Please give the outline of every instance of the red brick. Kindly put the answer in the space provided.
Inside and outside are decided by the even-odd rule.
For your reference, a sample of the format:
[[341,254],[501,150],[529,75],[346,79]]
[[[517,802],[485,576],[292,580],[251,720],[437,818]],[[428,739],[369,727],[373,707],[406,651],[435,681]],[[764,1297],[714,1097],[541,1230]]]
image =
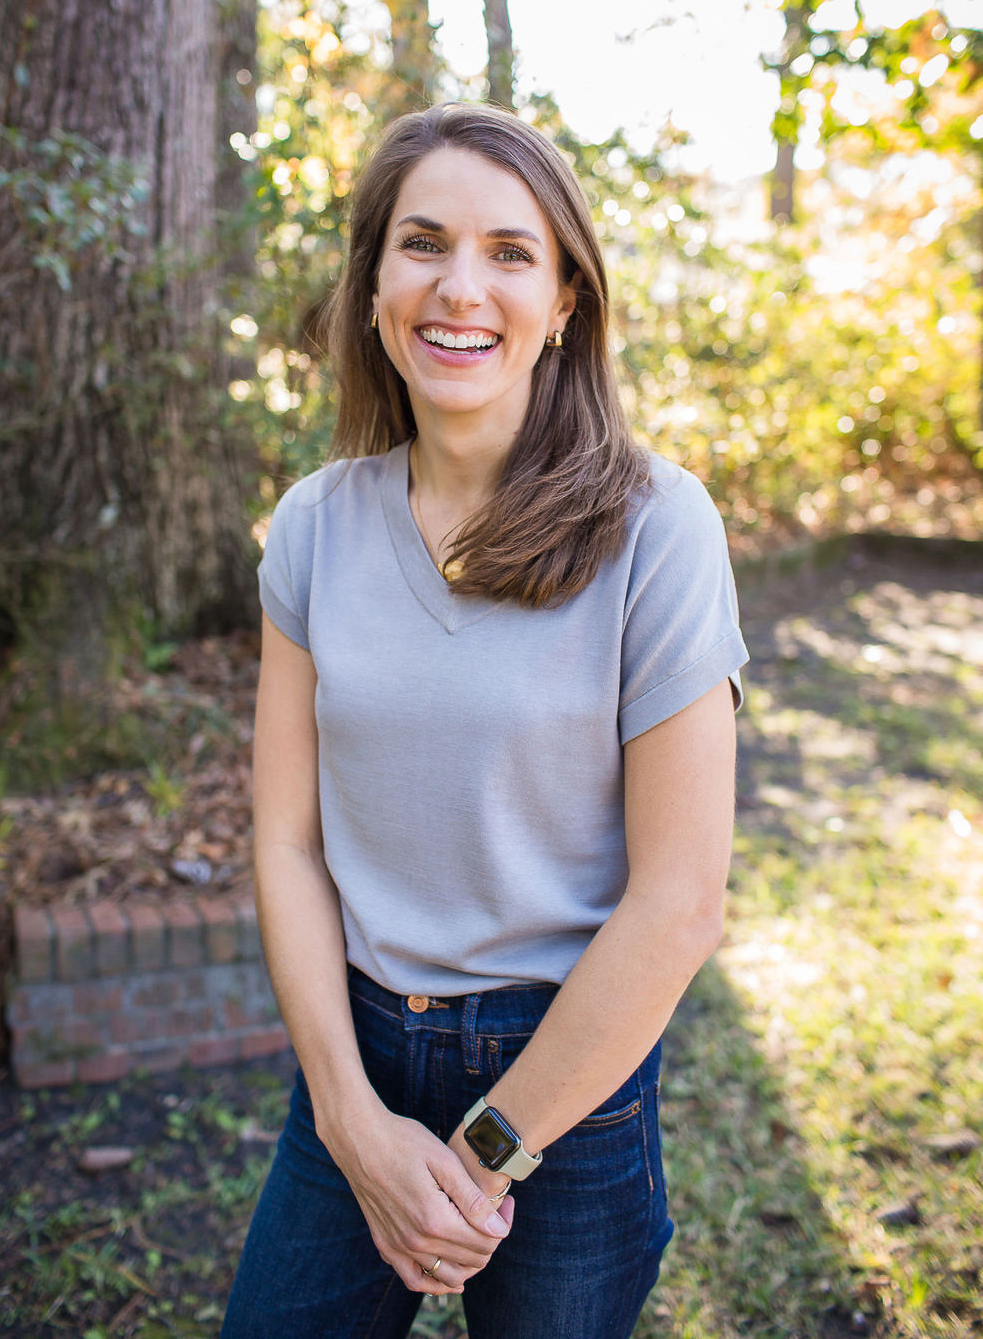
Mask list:
[[55,937],[55,951],[58,978],[63,981],[79,981],[89,979],[93,974],[92,934],[87,916],[82,908],[73,906],[56,907],[52,914]]
[[12,1025],[34,1022],[49,1026],[65,1017],[71,1017],[76,1012],[73,1001],[74,988],[60,983],[47,982],[30,985],[15,985],[9,993],[7,1007],[8,1023]]
[[94,935],[94,945],[96,972],[99,976],[123,975],[128,967],[128,922],[117,905],[108,901],[97,901],[89,905],[88,912]]
[[225,963],[235,961],[238,956],[238,927],[235,907],[226,899],[201,897],[197,904],[204,928],[206,955],[210,963]]
[[119,1013],[111,1018],[109,1026],[109,1033],[113,1043],[122,1045],[161,1040],[165,1034],[165,1021],[168,1015],[166,1011],[156,1012],[144,1010],[132,1010]]
[[153,970],[162,968],[165,963],[165,926],[160,910],[155,906],[143,903],[127,904],[126,913],[130,924],[132,961],[135,970]]
[[139,1070],[144,1070],[149,1073],[157,1073],[176,1068],[185,1062],[187,1058],[187,1052],[185,1047],[173,1044],[148,1048],[142,1048],[133,1054],[133,1068]]
[[168,1011],[164,1018],[164,1035],[171,1038],[191,1038],[209,1034],[216,1030],[216,1010],[211,1006],[193,1002],[189,1002]]
[[168,933],[168,962],[175,967],[197,966],[202,963],[204,946],[201,919],[195,906],[182,900],[165,903],[163,910]]
[[105,1083],[117,1080],[128,1074],[133,1065],[132,1054],[126,1050],[116,1049],[79,1059],[77,1066],[77,1077],[80,1081],[90,1083]]
[[195,969],[182,969],[177,975],[177,979],[180,983],[180,999],[196,1001],[208,998],[213,992],[211,988],[211,973],[208,965]]
[[25,1088],[37,1088],[51,1086],[63,1086],[72,1082],[75,1076],[75,1062],[69,1059],[52,1062],[19,1062],[15,1050],[14,1059],[15,1078],[19,1086]]
[[213,1036],[191,1042],[188,1047],[188,1060],[192,1065],[199,1066],[230,1063],[239,1058],[239,1041],[237,1037],[223,1036]]
[[134,981],[128,993],[130,1007],[137,1009],[164,1010],[175,1004],[183,994],[180,977],[172,973],[153,973],[143,975]]
[[101,1051],[105,1043],[107,1027],[106,1020],[96,1017],[86,1017],[82,1016],[64,1021],[51,1037],[52,1047],[57,1046],[60,1051],[79,1057],[83,1054],[90,1054],[94,1051]]
[[225,1020],[227,1027],[233,1030],[238,1030],[249,1027],[255,1022],[254,1016],[248,1011],[240,997],[230,996],[224,1001],[225,1013]]
[[240,1038],[240,1055],[242,1059],[257,1058],[276,1054],[289,1049],[290,1041],[286,1028],[282,1024],[269,1027],[254,1029]]
[[90,981],[76,984],[71,990],[72,1010],[76,1015],[110,1015],[121,1011],[124,1007],[123,985],[116,983],[111,984],[100,981]]
[[14,906],[14,936],[18,978],[25,983],[49,981],[53,976],[53,929],[50,918],[44,909],[25,906]]

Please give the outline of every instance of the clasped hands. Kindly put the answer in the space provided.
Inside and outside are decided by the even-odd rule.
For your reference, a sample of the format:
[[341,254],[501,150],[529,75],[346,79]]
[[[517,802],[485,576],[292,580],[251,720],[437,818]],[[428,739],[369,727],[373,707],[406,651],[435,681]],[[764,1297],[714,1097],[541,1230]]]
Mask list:
[[513,1197],[494,1198],[508,1186],[508,1177],[483,1168],[463,1137],[462,1124],[445,1144],[418,1122],[385,1111],[344,1150],[330,1149],[356,1196],[379,1253],[411,1291],[442,1295],[461,1293],[466,1280],[482,1270],[511,1226],[514,1207]]

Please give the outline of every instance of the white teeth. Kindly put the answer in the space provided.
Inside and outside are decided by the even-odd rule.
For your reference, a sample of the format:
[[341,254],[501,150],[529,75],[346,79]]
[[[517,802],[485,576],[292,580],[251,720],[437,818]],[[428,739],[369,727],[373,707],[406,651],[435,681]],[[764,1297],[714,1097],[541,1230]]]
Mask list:
[[451,332],[444,331],[435,327],[425,328],[420,332],[423,338],[429,343],[451,349],[460,350],[475,348],[483,349],[493,347],[498,341],[497,337],[474,332],[455,335]]

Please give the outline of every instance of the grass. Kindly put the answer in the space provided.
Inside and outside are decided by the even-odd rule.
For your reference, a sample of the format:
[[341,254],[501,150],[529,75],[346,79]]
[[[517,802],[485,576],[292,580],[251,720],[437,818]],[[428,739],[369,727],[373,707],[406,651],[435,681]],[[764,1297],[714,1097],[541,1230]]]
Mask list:
[[[983,591],[959,590],[960,577],[923,572],[909,587],[887,572],[859,585],[842,571],[831,580],[752,600],[747,632],[758,661],[741,724],[743,759],[727,941],[692,989],[669,1031],[663,1113],[672,1201],[680,1226],[638,1337],[835,1336],[853,1334],[944,1339],[983,1334],[983,1058],[978,1041],[983,1033],[983,649],[970,630],[983,622]],[[806,616],[796,607],[808,596],[817,606]]]
[[[983,580],[926,571],[904,573],[875,567],[761,588],[744,601],[754,665],[743,714],[739,813],[727,941],[693,986],[667,1033],[663,1112],[668,1180],[677,1231],[635,1339],[966,1339],[983,1334],[983,1152],[983,1029],[983,656],[974,629],[983,625]],[[0,1331],[22,1337],[213,1336],[283,1103],[287,1061],[57,1093],[22,1094],[0,1087]],[[458,1339],[464,1332],[459,1303],[426,1301],[413,1339]],[[128,1168],[86,1179],[75,1166],[82,1147],[123,1142],[136,1150]]]
[[[216,1334],[244,1229],[267,1169],[273,1134],[284,1118],[291,1061],[285,1057],[260,1064],[125,1080],[115,1086],[23,1094],[4,1089],[0,1128],[3,1143],[5,1196],[0,1218],[0,1333],[22,1336],[70,1335],[75,1339],[109,1339],[121,1335],[196,1337]],[[129,1145],[133,1156],[125,1167],[86,1176],[80,1169],[79,1157],[87,1147]]]

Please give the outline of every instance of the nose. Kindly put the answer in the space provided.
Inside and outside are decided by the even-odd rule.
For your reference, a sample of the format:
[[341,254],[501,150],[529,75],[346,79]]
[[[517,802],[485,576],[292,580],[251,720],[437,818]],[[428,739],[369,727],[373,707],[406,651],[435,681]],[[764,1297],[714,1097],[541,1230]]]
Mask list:
[[457,247],[448,254],[437,281],[437,295],[448,309],[459,311],[478,306],[483,299],[484,289],[481,274],[480,258],[469,248]]

